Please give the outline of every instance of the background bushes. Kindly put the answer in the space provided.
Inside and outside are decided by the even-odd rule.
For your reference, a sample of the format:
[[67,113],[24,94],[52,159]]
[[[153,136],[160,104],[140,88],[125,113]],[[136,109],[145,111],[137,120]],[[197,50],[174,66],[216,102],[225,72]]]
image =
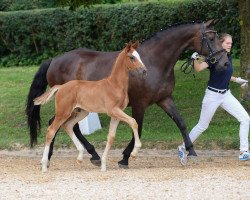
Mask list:
[[89,9],[85,8],[81,8],[74,12],[61,8],[33,10],[28,11],[4,12],[0,12],[0,49],[1,57],[0,66],[39,64],[43,60],[73,49],[80,47],[85,47],[98,50],[108,51],[121,49],[125,43],[131,40],[142,40],[159,30],[176,23],[191,21],[203,21],[215,18],[221,19],[220,24],[215,28],[220,32],[227,32],[233,35],[235,43],[233,53],[236,57],[239,53],[239,39],[240,33],[238,8],[237,1],[231,0],[209,0],[205,1],[201,0],[194,1],[188,0],[179,0],[178,2],[170,1],[154,3],[141,3],[127,4],[105,5],[96,6]]

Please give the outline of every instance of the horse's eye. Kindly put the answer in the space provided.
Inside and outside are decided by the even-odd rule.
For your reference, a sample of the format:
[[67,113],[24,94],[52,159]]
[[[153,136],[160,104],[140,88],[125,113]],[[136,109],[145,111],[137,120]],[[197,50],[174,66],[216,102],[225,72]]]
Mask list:
[[214,41],[214,38],[210,38],[210,41]]

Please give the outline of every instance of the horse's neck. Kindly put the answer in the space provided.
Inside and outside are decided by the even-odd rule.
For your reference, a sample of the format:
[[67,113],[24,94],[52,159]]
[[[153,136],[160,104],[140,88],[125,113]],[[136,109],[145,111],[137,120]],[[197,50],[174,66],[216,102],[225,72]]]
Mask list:
[[110,76],[107,78],[110,83],[113,84],[118,87],[122,90],[127,90],[128,86],[128,82],[129,76],[128,69],[126,68],[124,60],[119,57],[118,58],[117,60],[116,60],[111,72]]
[[193,37],[194,39],[196,32],[197,34],[197,29],[198,25],[197,24],[193,24],[191,25],[182,25],[172,28],[164,30],[166,31],[159,32],[153,37],[142,44],[140,48],[144,55],[144,57],[150,57],[150,61],[160,68],[165,69],[166,64],[168,68],[172,69],[183,51],[187,49],[192,49],[193,47]]

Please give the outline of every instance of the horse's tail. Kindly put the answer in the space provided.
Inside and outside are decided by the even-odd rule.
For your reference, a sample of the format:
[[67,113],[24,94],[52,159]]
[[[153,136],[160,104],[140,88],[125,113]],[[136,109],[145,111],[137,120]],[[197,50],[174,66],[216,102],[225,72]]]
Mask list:
[[61,86],[62,85],[56,85],[51,88],[51,89],[40,96],[34,99],[34,105],[41,105],[45,104],[52,99],[52,98]]
[[29,127],[30,135],[30,144],[32,148],[35,142],[36,144],[37,142],[37,131],[38,127],[40,131],[41,126],[40,119],[40,106],[35,106],[33,100],[45,92],[48,84],[46,77],[47,72],[51,62],[51,60],[47,60],[42,63],[39,69],[35,75],[32,83],[30,87],[29,93],[27,99],[26,108],[27,122]]

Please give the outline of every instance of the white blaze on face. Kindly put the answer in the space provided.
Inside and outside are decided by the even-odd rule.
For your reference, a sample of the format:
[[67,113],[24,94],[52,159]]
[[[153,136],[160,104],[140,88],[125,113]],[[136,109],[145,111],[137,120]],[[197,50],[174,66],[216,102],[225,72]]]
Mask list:
[[141,61],[140,56],[136,50],[134,50],[132,54],[132,55],[136,57],[143,66],[145,66],[143,62]]

